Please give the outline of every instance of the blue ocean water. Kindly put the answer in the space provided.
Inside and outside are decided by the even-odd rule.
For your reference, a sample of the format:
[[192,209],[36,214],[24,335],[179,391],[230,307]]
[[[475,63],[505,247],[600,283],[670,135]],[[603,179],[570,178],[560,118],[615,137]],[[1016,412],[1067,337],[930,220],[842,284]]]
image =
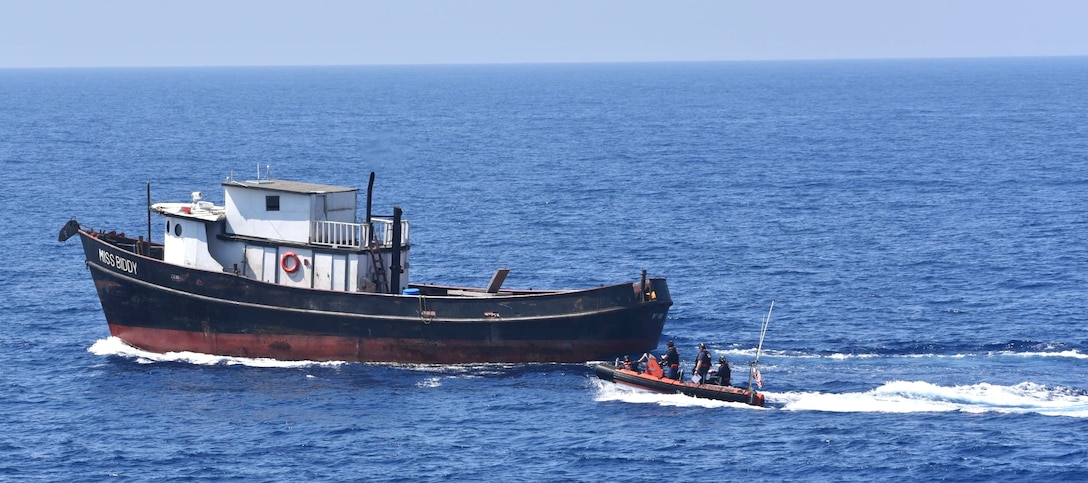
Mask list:
[[[342,480],[630,481],[650,478],[723,481],[731,479],[866,481],[908,478],[971,481],[1088,477],[1088,138],[1088,58],[1045,59],[379,67],[0,70],[0,225],[7,241],[0,278],[5,304],[0,322],[0,480],[255,481]],[[301,363],[141,353],[110,338],[78,244],[55,242],[59,227],[73,215],[85,225],[140,234],[146,232],[145,183],[151,181],[154,201],[184,201],[192,190],[220,203],[225,177],[251,178],[266,165],[274,177],[364,187],[370,171],[377,172],[375,205],[380,214],[400,205],[412,223],[411,280],[484,286],[496,267],[512,268],[506,287],[569,288],[637,279],[640,270],[668,278],[675,302],[664,331],[689,361],[701,341],[733,363],[736,384],[755,353],[761,319],[776,301],[761,360],[767,409],[635,391],[600,383],[584,365],[423,366],[390,364]]]

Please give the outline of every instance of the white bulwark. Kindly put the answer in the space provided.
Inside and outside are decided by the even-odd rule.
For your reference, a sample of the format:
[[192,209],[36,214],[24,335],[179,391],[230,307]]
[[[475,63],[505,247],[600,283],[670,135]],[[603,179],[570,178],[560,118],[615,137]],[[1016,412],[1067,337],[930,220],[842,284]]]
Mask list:
[[224,206],[218,206],[203,200],[200,192],[193,192],[191,203],[157,203],[150,208],[166,218],[164,261],[176,265],[208,270],[225,271],[260,280],[289,286],[341,291],[389,291],[399,294],[408,284],[408,221],[402,221],[400,286],[392,290],[380,285],[391,279],[388,269],[391,263],[392,219],[372,218],[370,226],[356,221],[358,189],[345,187],[277,180],[241,181],[230,180],[223,183],[225,196]]

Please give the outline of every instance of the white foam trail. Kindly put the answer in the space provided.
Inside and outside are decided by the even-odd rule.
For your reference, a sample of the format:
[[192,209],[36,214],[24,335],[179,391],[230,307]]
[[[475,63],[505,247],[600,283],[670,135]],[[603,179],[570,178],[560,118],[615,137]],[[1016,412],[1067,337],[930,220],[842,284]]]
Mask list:
[[740,403],[721,401],[709,399],[697,398],[680,394],[664,394],[647,391],[594,378],[590,380],[596,391],[595,401],[601,402],[612,401],[641,404],[655,404],[660,406],[679,407],[690,407],[721,408],[725,407],[740,408],[763,409],[756,406]]
[[[1030,352],[994,351],[967,353],[947,354],[924,353],[912,354],[843,353],[821,354],[810,354],[794,352],[783,352],[765,351],[763,355],[768,358],[795,359],[819,359],[842,360],[886,358],[887,359],[918,359],[922,358],[943,359],[963,359],[975,357],[985,358],[998,356],[1011,357],[1042,357],[1084,359],[1088,359],[1088,355],[1074,349],[1057,352]],[[741,361],[746,356],[754,356],[754,349],[750,350],[711,351],[716,355],[726,355],[732,361],[736,358]]]
[[1083,418],[1088,416],[1088,394],[1061,387],[1048,387],[1028,382],[1007,386],[982,383],[966,386],[941,386],[921,381],[892,381],[868,392],[835,394],[831,393],[781,393],[767,396],[770,401],[784,403],[781,409],[796,411],[859,412],[876,412],[899,413],[960,411],[970,413],[994,412],[1015,414],[1034,413],[1045,415]]
[[141,350],[130,346],[120,339],[112,336],[108,338],[97,341],[87,350],[95,355],[104,356],[112,355],[133,358],[139,363],[148,364],[159,362],[181,362],[200,365],[242,365],[252,367],[273,368],[322,367],[336,367],[346,363],[341,361],[284,361],[267,358],[252,358],[220,356],[189,352],[171,352],[159,354]]
[[1062,357],[1078,359],[1088,359],[1088,354],[1084,354],[1075,349],[1073,350],[1067,350],[1059,352],[1037,352],[1023,353],[1001,352],[1000,354],[1013,356],[1036,357]]
[[447,376],[468,379],[481,378],[490,375],[501,375],[518,366],[514,364],[500,363],[458,364],[432,364],[410,363],[378,362],[367,362],[368,365],[386,366],[415,371],[437,373]]
[[[242,365],[252,367],[290,368],[305,367],[336,367],[350,363],[346,361],[286,361],[267,358],[251,358],[209,355],[201,353],[183,352],[154,353],[132,347],[120,339],[112,336],[96,341],[87,351],[100,356],[118,356],[132,358],[142,364],[150,364],[160,362],[180,362],[201,365]],[[501,374],[517,365],[497,363],[467,365],[427,364],[380,362],[371,362],[367,365],[395,367],[414,371],[438,373],[454,377],[477,378],[489,375]]]
[[430,377],[420,381],[416,383],[416,387],[423,388],[435,388],[441,386],[441,379],[437,377]]

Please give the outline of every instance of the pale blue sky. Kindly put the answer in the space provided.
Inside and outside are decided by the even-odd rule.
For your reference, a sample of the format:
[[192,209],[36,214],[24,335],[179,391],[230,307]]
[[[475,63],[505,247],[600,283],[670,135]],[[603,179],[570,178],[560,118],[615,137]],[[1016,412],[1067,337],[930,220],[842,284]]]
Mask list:
[[375,1],[196,0],[178,1],[134,0],[0,0],[0,68],[15,67],[290,65],[587,62],[1045,56],[1088,55],[1088,0],[815,0],[690,1],[676,0],[421,1],[403,0]]

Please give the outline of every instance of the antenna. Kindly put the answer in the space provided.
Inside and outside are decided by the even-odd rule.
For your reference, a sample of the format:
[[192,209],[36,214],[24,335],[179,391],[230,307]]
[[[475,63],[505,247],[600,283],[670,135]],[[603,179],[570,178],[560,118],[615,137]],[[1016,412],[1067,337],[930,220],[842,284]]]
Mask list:
[[771,318],[771,314],[773,310],[774,304],[774,300],[772,300],[770,306],[768,313],[765,317],[763,321],[759,343],[757,348],[757,352],[756,357],[754,362],[758,365],[758,360],[761,353],[761,349],[764,341],[766,332]]
[[761,332],[756,355],[755,360],[749,363],[750,366],[748,382],[748,389],[750,402],[754,400],[755,394],[753,390],[753,379],[757,377],[760,382],[760,386],[762,386],[761,377],[759,374],[757,367],[766,333],[771,317],[774,305],[774,300],[772,300],[767,314],[764,318],[762,322]]

